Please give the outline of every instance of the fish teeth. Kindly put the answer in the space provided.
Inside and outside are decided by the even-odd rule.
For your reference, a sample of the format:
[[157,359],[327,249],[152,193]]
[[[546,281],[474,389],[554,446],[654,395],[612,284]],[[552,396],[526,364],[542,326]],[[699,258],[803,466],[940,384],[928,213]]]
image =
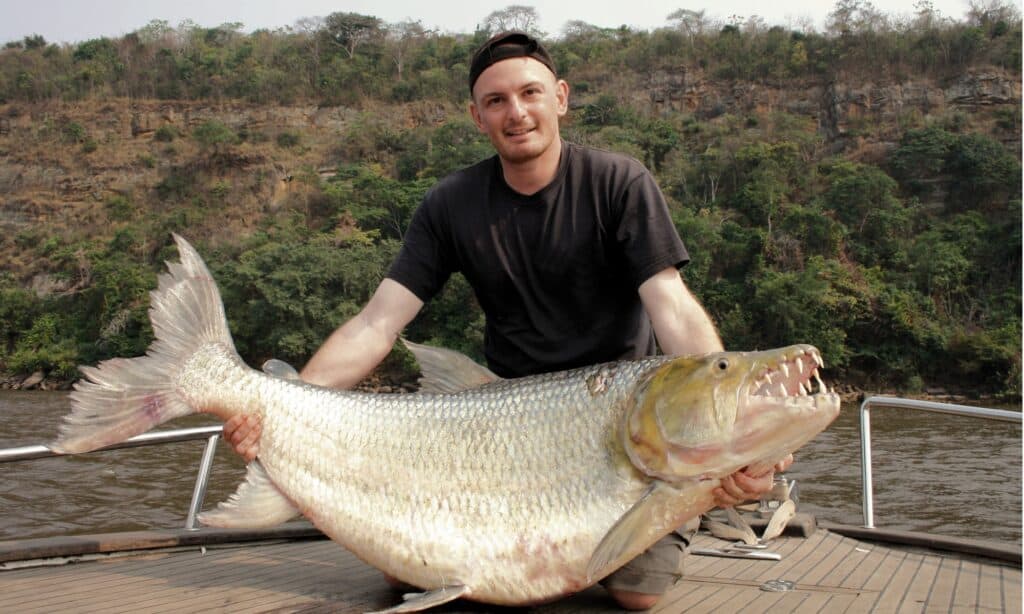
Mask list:
[[800,396],[807,396],[809,395],[809,391],[804,382],[800,382],[802,383],[799,383],[799,390]]
[[[789,378],[790,374],[789,367],[787,363],[783,362],[780,366],[780,369],[785,377]],[[799,359],[796,361],[799,363]]]
[[814,377],[818,385],[821,392],[824,393],[828,393],[828,388],[823,381],[817,371],[814,373]]

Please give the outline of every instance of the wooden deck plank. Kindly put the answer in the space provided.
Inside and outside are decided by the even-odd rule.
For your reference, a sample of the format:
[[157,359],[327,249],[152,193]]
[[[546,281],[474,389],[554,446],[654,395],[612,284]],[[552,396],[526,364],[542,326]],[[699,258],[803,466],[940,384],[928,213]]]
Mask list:
[[812,570],[825,558],[830,555],[839,539],[826,539],[824,534],[814,540],[806,540],[797,551],[786,554],[773,571],[776,577],[795,582]]
[[719,613],[726,612],[759,612],[763,610],[763,604],[769,601],[773,603],[778,601],[778,593],[770,593],[761,591],[755,586],[747,586],[741,585],[736,589],[727,591],[723,590],[723,594],[729,597],[717,604],[714,611]]
[[889,553],[889,549],[845,538],[844,539],[853,542],[854,547],[853,551],[858,558],[850,560],[860,563],[858,565],[840,569],[835,572],[836,578],[834,585],[857,590],[867,590],[866,586],[877,570],[882,565]]
[[[131,575],[125,578],[125,590],[129,593],[140,590],[146,597],[131,604],[122,605],[122,609],[113,611],[129,611],[149,608],[150,604],[157,603],[164,599],[174,598],[184,609],[191,600],[207,597],[212,592],[223,592],[230,598],[245,591],[249,583],[258,581],[262,578],[258,561],[245,563],[238,562],[239,552],[208,552],[204,555],[199,552],[189,552],[182,555],[186,566],[180,570],[169,566],[141,565],[134,568]],[[184,585],[190,587],[186,595],[181,595]]]
[[833,569],[819,579],[821,585],[855,589],[861,589],[877,563],[881,561],[884,555],[878,551],[871,545],[841,536],[841,544],[847,553],[846,558],[838,563]]
[[[372,587],[374,578],[379,583],[378,590],[387,589],[382,578],[336,544],[328,544],[331,548],[310,553],[308,559],[315,556],[321,565],[300,564],[290,552],[282,556],[261,552],[246,559],[233,554],[216,561],[208,561],[216,568],[214,572],[204,571],[200,574],[192,574],[178,579],[176,583],[191,583],[193,594],[179,602],[184,609],[200,609],[207,606],[226,587],[232,589],[224,596],[224,603],[240,609],[250,602],[264,607],[275,604],[317,603],[309,596],[328,595],[336,591],[338,585],[348,589],[349,593],[357,597],[368,583]],[[147,595],[149,602],[158,602],[180,588],[169,585],[164,590],[152,591]],[[149,603],[145,601],[137,604],[145,609]]]
[[936,558],[934,565],[936,571],[934,578],[924,599],[926,611],[933,612],[941,611],[946,612],[951,611],[953,607],[953,597],[962,569],[959,560],[943,557],[928,557],[929,559]]
[[801,575],[795,577],[794,579],[801,584],[830,585],[823,580],[831,575],[855,554],[855,545],[846,540],[835,539],[830,550],[819,552],[824,555]]
[[719,607],[732,596],[733,592],[721,584],[717,583],[708,585],[699,591],[700,599],[693,603],[685,604],[685,608],[672,611],[678,611],[683,610],[697,614],[716,612],[722,611]]
[[908,553],[901,551],[886,549],[878,549],[884,555],[865,580],[863,585],[860,588],[878,593],[881,593],[890,582],[895,572],[908,562]]
[[[943,557],[923,556],[920,565],[905,590],[901,602],[901,608],[910,611],[922,611],[931,604],[935,604],[941,611],[948,611],[950,604],[950,598],[943,599],[941,585],[943,581],[941,577],[944,572],[946,576],[945,579],[951,583],[955,579],[956,569],[943,571],[944,561]],[[950,591],[946,597],[951,597]]]
[[721,585],[696,582],[691,582],[684,580],[677,585],[679,590],[668,595],[657,605],[654,611],[659,612],[677,612],[681,611],[694,612],[702,611],[705,603],[721,590]]
[[748,612],[751,614],[765,614],[769,612],[779,612],[788,610],[779,610],[778,605],[782,601],[786,593],[767,593],[759,595],[758,599],[747,607],[741,607],[738,611]]
[[731,577],[738,580],[745,580],[760,583],[773,579],[791,578],[794,574],[793,570],[805,565],[807,560],[821,556],[821,550],[830,546],[819,538],[820,539],[796,540],[774,541],[770,543],[768,551],[775,552],[781,555],[781,561],[763,561],[757,560],[751,561],[746,565],[737,568]]
[[952,598],[952,607],[959,610],[976,611],[979,606],[979,588],[980,584],[979,579],[981,567],[976,561],[961,561],[960,567],[960,571],[955,591]]
[[914,578],[918,573],[924,558],[920,555],[908,555],[904,560],[903,564],[897,567],[895,571],[886,581],[877,600],[875,607],[878,611],[889,612],[896,612],[903,605],[905,596]]
[[979,601],[978,605],[980,611],[999,612],[1005,610],[1007,601],[1002,584],[1004,584],[1003,569],[999,568],[983,568],[979,575]]
[[1006,611],[1021,612],[1022,588],[1022,576],[1020,568],[1000,568],[1000,574],[1003,579],[1001,586],[1005,588],[1003,606],[1009,609]]
[[[0,589],[5,609],[21,612],[186,612],[326,612],[341,614],[396,605],[401,596],[387,586],[379,573],[336,544],[324,539],[233,547],[227,545],[208,548],[204,556],[195,547],[56,567],[0,571]],[[781,562],[687,556],[684,577],[653,611],[661,614],[738,611],[751,613],[796,611],[803,613],[921,611],[924,604],[947,611],[1019,612],[1021,569],[968,562],[878,547],[824,531],[806,538],[783,537],[771,547],[784,556]],[[531,610],[547,614],[586,614],[619,612],[602,588],[593,588],[578,595]],[[495,608],[468,602],[455,602],[439,609],[446,614],[492,612]],[[779,594],[759,589],[766,579],[784,579],[796,582],[795,590]],[[713,547],[728,544],[701,533],[694,546]],[[856,563],[868,570],[850,571]],[[955,583],[946,581],[960,573]]]
[[[121,582],[117,576],[109,573],[111,563],[95,561],[47,569],[46,582],[40,582],[39,573],[32,573],[36,570],[19,570],[15,572],[5,572],[0,578],[6,580],[8,573],[20,574],[23,585],[19,586],[16,590],[27,598],[29,603],[42,601],[57,607],[74,603],[76,598],[94,592],[102,592],[106,595],[116,597],[114,590]],[[3,590],[5,603],[12,604],[15,592],[5,581]]]
[[799,591],[791,593],[785,593],[783,599],[778,602],[775,612],[788,612],[796,614],[817,614],[824,611],[824,608],[834,596],[832,593],[817,591]]
[[805,539],[794,539],[778,540],[771,542],[769,549],[781,555],[781,560],[776,562],[766,561],[754,561],[748,566],[738,569],[733,578],[760,583],[773,579],[786,579],[791,580],[796,576],[801,574],[803,569],[811,563],[807,562],[824,555],[822,554],[832,546],[825,532],[818,532]]

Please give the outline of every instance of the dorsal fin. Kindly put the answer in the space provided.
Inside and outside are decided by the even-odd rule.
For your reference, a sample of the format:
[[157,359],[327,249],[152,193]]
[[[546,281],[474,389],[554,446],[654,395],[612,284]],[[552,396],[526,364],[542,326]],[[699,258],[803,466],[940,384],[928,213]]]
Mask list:
[[461,353],[443,348],[418,344],[403,338],[402,342],[413,354],[419,364],[422,375],[419,381],[421,392],[451,393],[474,388],[502,379],[488,369]]

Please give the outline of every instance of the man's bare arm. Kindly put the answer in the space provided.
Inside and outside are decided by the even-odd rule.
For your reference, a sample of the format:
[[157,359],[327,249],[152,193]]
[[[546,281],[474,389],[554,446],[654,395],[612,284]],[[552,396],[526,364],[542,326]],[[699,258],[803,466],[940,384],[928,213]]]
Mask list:
[[724,350],[713,322],[699,302],[687,288],[676,269],[669,267],[655,274],[639,286],[639,295],[646,311],[652,322],[659,345],[666,355],[697,355]]

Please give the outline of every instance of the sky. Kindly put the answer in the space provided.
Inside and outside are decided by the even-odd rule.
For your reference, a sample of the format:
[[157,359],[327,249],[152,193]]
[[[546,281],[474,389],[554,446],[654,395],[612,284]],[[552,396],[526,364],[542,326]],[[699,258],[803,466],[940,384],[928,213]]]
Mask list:
[[[540,29],[553,37],[560,34],[567,21],[579,20],[600,27],[629,26],[634,29],[648,30],[668,25],[667,16],[680,8],[705,11],[708,17],[726,21],[735,15],[743,19],[758,14],[770,25],[795,26],[809,22],[817,30],[823,29],[825,18],[835,5],[834,0],[720,0],[697,2],[681,0],[516,0],[493,2],[458,0],[247,0],[238,3],[208,0],[0,0],[0,44],[37,34],[52,43],[74,43],[104,36],[115,38],[141,28],[153,20],[165,20],[174,28],[187,19],[206,28],[232,22],[242,22],[244,33],[259,29],[274,30],[295,25],[301,18],[325,16],[333,12],[354,12],[377,17],[388,23],[411,20],[441,32],[470,33],[493,11],[516,5],[533,7],[541,19]],[[910,16],[918,0],[872,0],[876,8],[892,16]],[[968,0],[929,0],[942,16],[962,20],[968,9]],[[1022,0],[1006,0],[1020,10]]]

